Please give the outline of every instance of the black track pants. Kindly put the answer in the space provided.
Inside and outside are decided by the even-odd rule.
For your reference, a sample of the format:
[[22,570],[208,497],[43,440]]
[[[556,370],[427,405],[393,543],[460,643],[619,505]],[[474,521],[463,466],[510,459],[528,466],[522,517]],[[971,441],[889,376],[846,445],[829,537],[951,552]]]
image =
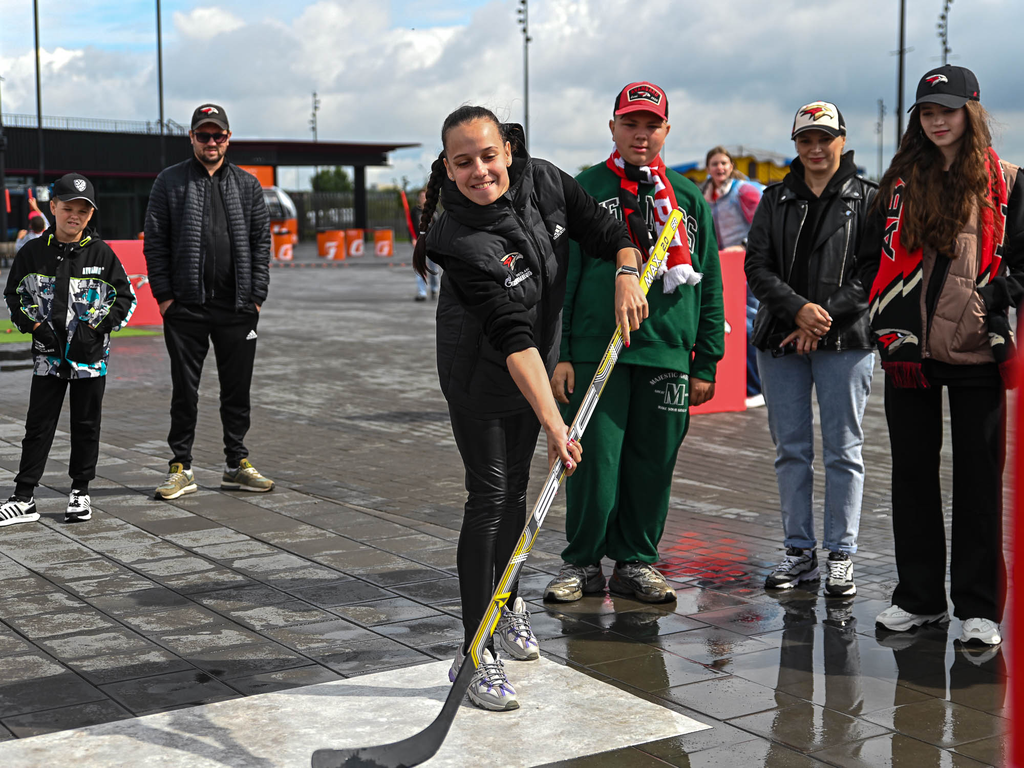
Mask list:
[[223,430],[224,448],[227,464],[234,466],[249,454],[243,442],[250,425],[250,391],[256,348],[256,331],[258,316],[254,306],[251,312],[237,312],[212,307],[174,303],[169,306],[164,316],[164,336],[170,359],[172,380],[171,425],[167,440],[174,460],[190,468],[198,411],[198,390],[204,362],[212,338],[220,385],[220,412]]
[[94,479],[99,449],[102,403],[107,378],[99,377],[68,380],[53,376],[34,376],[32,378],[19,473],[15,479],[17,495],[31,497],[42,476],[52,444],[66,390],[70,387],[70,408],[71,452],[69,464],[69,474],[76,487]]
[[[952,457],[952,520],[950,566],[950,595],[957,618],[984,618],[999,622],[1003,615],[1005,568],[1002,546],[1002,476],[1004,467],[1006,407],[1002,386],[980,387],[948,386]],[[945,611],[946,542],[940,485],[940,452],[943,436],[941,385],[925,389],[895,389],[886,377],[885,404],[892,454],[892,496],[894,541],[899,582],[892,596],[893,604],[916,614],[938,614]]]
[[[526,521],[526,495],[531,462],[541,425],[532,411],[505,418],[480,419],[450,407],[452,429],[466,470],[466,489],[468,493],[463,523],[458,544],[457,561],[466,644],[468,645],[485,613],[494,590],[514,550]],[[510,606],[517,596],[518,580],[511,588]]]

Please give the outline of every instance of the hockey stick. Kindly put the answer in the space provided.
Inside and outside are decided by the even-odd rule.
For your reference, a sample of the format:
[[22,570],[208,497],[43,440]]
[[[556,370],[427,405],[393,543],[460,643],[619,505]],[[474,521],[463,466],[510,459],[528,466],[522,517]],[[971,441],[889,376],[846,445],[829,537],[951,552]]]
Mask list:
[[[510,589],[527,558],[565,474],[565,466],[557,459],[550,470],[543,488],[492,598],[487,611],[470,643],[469,652],[453,684],[440,713],[427,728],[404,740],[380,746],[341,750],[319,749],[312,755],[312,768],[410,768],[429,760],[442,745],[480,662],[482,653],[498,622],[502,608],[510,598]],[[617,327],[596,371],[568,433],[569,439],[579,439],[584,432],[623,346],[621,327]],[[640,279],[641,288],[646,295],[657,274],[683,216],[681,211],[674,209],[662,231]]]

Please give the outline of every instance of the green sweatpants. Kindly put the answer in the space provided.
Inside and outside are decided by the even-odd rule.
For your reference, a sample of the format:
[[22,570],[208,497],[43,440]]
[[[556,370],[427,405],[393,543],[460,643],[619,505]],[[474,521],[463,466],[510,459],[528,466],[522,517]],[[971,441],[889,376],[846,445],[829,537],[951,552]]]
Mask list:
[[[583,459],[573,475],[566,480],[567,533],[568,545],[561,555],[565,562],[577,565],[598,564],[604,555],[618,562],[635,561],[651,563],[658,561],[658,545],[665,526],[676,457],[689,423],[689,375],[668,369],[620,364],[614,369],[582,439]],[[568,406],[560,406],[567,425],[575,415],[597,367],[597,363],[575,363],[575,391]]]

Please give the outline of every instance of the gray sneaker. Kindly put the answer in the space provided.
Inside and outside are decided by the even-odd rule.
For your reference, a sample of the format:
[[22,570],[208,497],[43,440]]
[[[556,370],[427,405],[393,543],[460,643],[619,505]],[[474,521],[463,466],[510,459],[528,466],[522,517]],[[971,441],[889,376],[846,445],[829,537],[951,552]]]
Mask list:
[[[507,679],[502,660],[485,648],[482,655],[481,663],[475,672],[468,690],[469,699],[479,707],[492,711],[508,711],[518,709],[519,705],[515,690]],[[455,658],[449,672],[449,682],[454,682],[466,658],[461,645],[457,648]]]
[[155,489],[155,498],[167,500],[175,499],[183,495],[196,492],[198,488],[195,482],[193,471],[184,469],[182,463],[171,463],[168,476],[164,483]]
[[37,511],[34,499],[24,500],[12,495],[7,501],[0,505],[0,527],[8,526],[16,524],[37,521],[40,517]]
[[524,661],[539,659],[539,645],[530,625],[530,615],[526,608],[525,603],[521,597],[517,597],[511,610],[506,606],[502,607],[501,614],[494,632],[494,644],[497,649],[514,659]]
[[543,599],[547,601],[562,602],[571,602],[581,599],[584,594],[595,594],[603,591],[605,587],[605,580],[600,564],[581,566],[563,563],[559,573],[546,587]]
[[820,578],[820,573],[817,561],[816,552],[812,549],[805,550],[797,547],[789,547],[782,561],[766,579],[765,584],[765,589],[788,589],[792,588],[802,581],[814,580]]
[[258,472],[248,459],[242,459],[238,468],[232,469],[225,468],[221,483],[221,490],[239,490],[255,492],[268,492],[274,488],[274,482]]
[[644,602],[657,603],[672,602],[676,600],[676,593],[669,585],[662,574],[652,565],[641,562],[617,563],[609,583],[609,591],[616,594],[628,596]]
[[841,552],[830,552],[826,562],[827,572],[825,591],[828,596],[842,596],[849,597],[855,595],[857,591],[854,579],[854,570],[852,561],[849,554]]

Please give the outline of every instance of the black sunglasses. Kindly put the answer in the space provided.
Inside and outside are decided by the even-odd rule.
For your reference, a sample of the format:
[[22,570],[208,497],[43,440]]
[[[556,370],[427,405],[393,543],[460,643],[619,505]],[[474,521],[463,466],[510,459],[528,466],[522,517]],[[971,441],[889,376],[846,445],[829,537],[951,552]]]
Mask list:
[[200,144],[207,144],[212,139],[217,144],[222,144],[227,140],[229,133],[212,133],[203,131],[193,132],[193,135]]

